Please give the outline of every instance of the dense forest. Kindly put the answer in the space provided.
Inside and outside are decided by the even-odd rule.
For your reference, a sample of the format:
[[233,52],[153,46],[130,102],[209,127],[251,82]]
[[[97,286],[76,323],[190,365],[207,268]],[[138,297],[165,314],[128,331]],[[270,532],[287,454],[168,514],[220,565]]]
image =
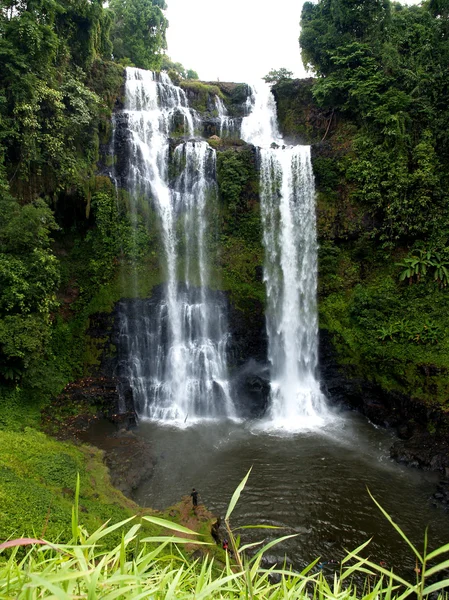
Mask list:
[[[0,187],[1,191],[0,350],[0,397],[10,404],[24,386],[37,400],[40,391],[53,393],[75,375],[80,375],[81,361],[78,351],[78,364],[64,364],[64,351],[77,355],[71,333],[60,322],[60,298],[57,294],[71,276],[58,251],[59,240],[76,241],[81,262],[88,256],[83,286],[92,288],[111,274],[113,262],[120,251],[109,212],[114,194],[110,181],[100,177],[100,147],[109,143],[111,132],[111,111],[123,85],[124,64],[150,69],[167,68],[175,77],[196,77],[195,71],[186,71],[180,63],[173,63],[164,52],[167,22],[163,12],[164,0],[146,0],[130,4],[120,0],[112,2],[105,9],[100,2],[78,2],[2,2],[0,16],[0,50],[2,67],[0,77]],[[88,289],[79,291],[84,300],[89,295]],[[47,387],[50,371],[55,377]]]
[[[111,0],[107,8],[96,0],[0,0],[0,429],[9,454],[0,464],[0,505],[6,515],[31,535],[35,521],[43,522],[52,493],[71,487],[78,471],[84,488],[84,503],[93,527],[110,516],[116,520],[136,509],[117,499],[105,480],[100,456],[66,445],[62,447],[36,430],[52,431],[56,419],[65,419],[86,408],[71,403],[48,406],[69,383],[95,375],[105,354],[115,352],[103,333],[93,336],[99,315],[110,314],[121,297],[130,296],[128,276],[131,268],[141,270],[139,294],[144,298],[163,278],[157,261],[159,250],[153,216],[143,209],[131,216],[127,191],[116,188],[110,176],[113,111],[123,105],[124,68],[131,65],[152,70],[167,70],[172,80],[182,84],[198,111],[210,111],[210,98],[218,95],[228,106],[229,114],[245,101],[245,87],[198,83],[196,72],[172,61],[166,53],[165,0]],[[316,183],[319,250],[319,314],[323,349],[330,347],[340,372],[362,395],[368,384],[402,402],[419,403],[427,416],[420,426],[443,433],[449,403],[449,0],[428,0],[419,6],[406,6],[386,0],[323,0],[303,4],[300,40],[303,59],[314,78],[294,81],[283,68],[270,76],[284,139],[311,144]],[[217,185],[221,207],[219,232],[211,244],[220,248],[217,265],[238,315],[246,315],[240,331],[252,333],[263,320],[264,289],[261,274],[263,259],[255,150],[236,139],[223,143],[216,137],[209,142],[217,149]],[[53,509],[58,518],[48,526],[52,535],[70,527],[71,494]],[[13,499],[33,496],[37,488],[43,499],[22,512]],[[12,535],[6,518],[0,520],[0,538]],[[101,473],[102,483],[98,488],[89,476],[93,471]],[[406,425],[406,436],[413,435],[413,416]]]
[[[347,372],[433,407],[447,407],[449,346],[447,336],[449,266],[448,195],[449,152],[448,118],[449,3],[430,0],[419,6],[407,6],[382,0],[374,2],[321,0],[318,4],[306,2],[303,9],[300,42],[304,62],[317,75],[304,96],[297,83],[281,77],[275,86],[281,122],[286,135],[311,137],[314,142],[314,167],[318,188],[318,225],[320,240],[320,327],[330,333]],[[325,119],[324,135],[312,137],[313,112],[318,105]],[[309,106],[308,125],[301,121],[301,103]]]

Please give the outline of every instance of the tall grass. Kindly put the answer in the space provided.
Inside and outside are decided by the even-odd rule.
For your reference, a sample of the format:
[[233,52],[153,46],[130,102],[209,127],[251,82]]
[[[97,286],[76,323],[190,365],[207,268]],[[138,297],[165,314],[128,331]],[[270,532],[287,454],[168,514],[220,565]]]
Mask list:
[[[133,517],[112,525],[104,525],[90,535],[80,524],[77,503],[79,481],[72,518],[72,539],[70,544],[52,544],[45,540],[29,539],[12,540],[0,545],[0,599],[24,599],[52,598],[64,600],[79,598],[110,600],[123,598],[164,600],[175,599],[241,599],[386,600],[402,600],[410,596],[422,600],[432,595],[432,599],[447,599],[448,580],[444,574],[449,567],[449,560],[441,557],[449,552],[449,543],[431,552],[427,552],[427,534],[424,539],[424,552],[419,552],[398,526],[377,502],[372,498],[385,517],[409,546],[419,566],[415,581],[409,582],[361,555],[369,541],[347,553],[341,564],[340,572],[327,579],[321,571],[315,572],[318,558],[301,572],[276,567],[265,569],[261,567],[263,555],[269,548],[290,536],[284,536],[265,545],[251,544],[241,547],[230,522],[230,518],[248,478],[249,472],[233,494],[226,514],[225,523],[233,554],[226,553],[225,563],[220,563],[209,555],[207,550],[195,561],[189,560],[181,549],[186,544],[207,548],[209,544],[198,533],[178,524],[154,516],[143,517],[149,523],[170,530],[167,535],[141,537],[141,524],[133,524],[114,550],[102,549],[102,538],[133,521]],[[30,549],[23,558],[18,555],[18,549],[30,544]],[[353,581],[360,581],[362,575],[365,583],[358,587]]]

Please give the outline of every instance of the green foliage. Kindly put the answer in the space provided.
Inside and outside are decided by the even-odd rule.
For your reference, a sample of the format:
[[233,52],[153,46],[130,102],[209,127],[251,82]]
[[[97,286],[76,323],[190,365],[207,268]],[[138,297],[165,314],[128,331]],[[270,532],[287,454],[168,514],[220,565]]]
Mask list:
[[[210,104],[215,105],[214,100],[215,96],[223,97],[223,94],[218,86],[197,81],[178,78],[174,80],[187,92],[189,99],[189,105],[196,110],[202,113],[206,112]],[[173,73],[169,72],[169,76]]]
[[220,255],[218,267],[222,270],[224,287],[230,291],[235,306],[249,312],[255,308],[255,302],[259,310],[265,299],[264,287],[260,275],[260,271],[263,260],[263,255],[260,205],[258,200],[259,178],[253,151],[250,147],[239,147],[217,153],[217,175],[220,198],[223,202],[222,215],[222,231],[219,250]]
[[0,201],[0,242],[2,249],[0,256],[0,379],[10,381],[20,378],[32,359],[42,355],[50,334],[50,316],[56,305],[56,292],[60,279],[58,263],[49,247],[51,232],[57,228],[51,211],[43,200],[38,200],[32,204],[21,206],[16,202],[7,199]]
[[447,19],[429,5],[406,7],[383,0],[368,2],[364,0],[321,0],[315,4],[308,2],[303,6],[301,42],[304,62],[316,71],[318,78],[313,89],[314,97],[321,107],[335,110],[356,122],[359,130],[353,138],[353,155],[345,175],[353,187],[352,199],[363,205],[375,222],[374,234],[385,244],[407,243],[431,235],[449,215],[448,178],[448,128],[449,112],[444,99],[448,94],[447,83],[442,75],[449,52],[449,42],[446,35]]
[[324,137],[327,125],[324,121],[321,123],[316,119],[317,106],[312,94],[313,84],[313,80],[311,79],[282,79],[272,86],[272,91],[276,101],[278,121],[281,133],[286,141],[290,143],[310,144],[318,142]]
[[165,34],[168,23],[162,11],[166,8],[164,0],[135,0],[131,3],[124,0],[111,0],[110,7],[114,14],[114,22],[112,28],[113,53],[116,60],[130,59],[135,66],[146,69],[157,69],[161,67],[163,56],[162,51],[166,49],[166,43]]
[[[9,558],[0,564],[0,593],[5,597],[23,599],[47,597],[70,598],[76,596],[133,598],[137,597],[184,598],[236,600],[240,598],[306,599],[310,596],[332,600],[373,600],[399,600],[410,596],[422,600],[434,593],[437,600],[448,600],[446,591],[449,581],[445,576],[449,543],[429,552],[426,531],[422,552],[413,544],[402,530],[370,493],[371,498],[395,531],[409,547],[416,563],[416,577],[409,581],[365,557],[369,540],[352,551],[346,551],[339,570],[329,582],[317,566],[319,557],[299,573],[284,567],[262,568],[263,557],[271,548],[296,534],[277,538],[258,548],[263,542],[251,543],[241,547],[230,526],[229,518],[236,500],[245,486],[248,474],[234,494],[228,509],[225,522],[233,553],[232,558],[226,552],[225,561],[218,565],[205,551],[199,560],[192,561],[181,549],[187,543],[196,549],[207,542],[198,539],[198,532],[157,516],[144,517],[142,523],[135,523],[125,534],[124,527],[134,518],[130,517],[110,525],[104,524],[90,534],[83,525],[79,507],[79,479],[76,488],[72,519],[72,537],[70,545],[38,538],[21,538],[8,541],[0,546],[0,551],[10,553]],[[147,522],[163,531],[143,538],[140,532]],[[273,528],[268,526],[247,526],[246,528]],[[30,548],[24,556],[24,548]],[[111,535],[115,544],[111,546]],[[121,538],[115,537],[121,531]]]
[[180,81],[181,79],[194,80],[198,80],[199,78],[197,72],[191,69],[187,69],[179,62],[173,62],[168,55],[164,54],[160,65],[160,69],[168,72],[173,81],[175,80]]
[[449,282],[449,248],[444,248],[442,252],[430,251],[419,249],[411,256],[404,258],[402,262],[396,264],[403,269],[399,276],[400,281],[407,279],[410,284],[414,282],[419,282],[421,278],[426,276],[428,270],[433,271],[433,278],[442,289],[447,286]]
[[[362,252],[360,245],[349,244],[346,249],[336,248],[331,242],[327,242],[320,251],[320,326],[331,334],[341,364],[349,375],[365,378],[376,382],[386,389],[398,391],[430,406],[439,403],[445,408],[449,391],[449,378],[447,368],[449,360],[448,318],[449,300],[445,289],[434,284],[433,266],[420,279],[419,285],[404,285],[399,279],[397,266],[390,257],[383,257],[380,251]],[[351,277],[351,272],[362,258],[363,262],[355,277]],[[422,259],[426,260],[427,252],[422,252]]]
[[251,150],[247,148],[240,151],[236,151],[231,149],[219,153],[217,157],[217,177],[220,193],[223,200],[226,204],[228,210],[231,215],[247,212],[246,211],[258,190],[255,183],[258,179],[255,169],[254,157]]
[[263,77],[264,81],[272,85],[276,85],[282,82],[284,82],[292,79],[294,73],[284,68],[279,69],[271,69],[267,75]]
[[[56,540],[69,542],[71,535],[72,506],[78,472],[80,474],[81,488],[80,502],[84,523],[90,529],[98,527],[105,519],[113,518],[116,522],[131,515],[129,508],[137,508],[111,487],[106,468],[102,463],[102,456],[100,451],[89,448],[77,448],[71,444],[58,442],[32,429],[28,429],[23,432],[0,431],[0,442],[3,448],[0,460],[0,539],[4,540],[14,536],[46,536]],[[110,539],[109,544],[118,543],[121,537],[117,534]]]

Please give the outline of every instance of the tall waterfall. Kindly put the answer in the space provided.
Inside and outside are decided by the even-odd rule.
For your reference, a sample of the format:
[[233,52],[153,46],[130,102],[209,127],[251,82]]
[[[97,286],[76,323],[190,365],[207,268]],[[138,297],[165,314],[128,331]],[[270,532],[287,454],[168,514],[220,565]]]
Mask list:
[[318,329],[316,296],[317,278],[317,247],[315,213],[315,188],[309,146],[286,147],[278,130],[275,101],[268,86],[253,87],[249,103],[250,114],[242,120],[242,139],[260,147],[260,169],[261,205],[265,254],[264,271],[267,299],[266,323],[269,346],[269,358],[271,365],[271,394],[270,419],[275,425],[289,429],[312,425],[320,423],[327,412],[325,401],[316,378]]
[[208,289],[209,277],[207,251],[207,205],[216,201],[215,164],[215,151],[204,141],[191,140],[182,142],[170,153],[169,135],[175,129],[191,139],[194,135],[197,119],[195,111],[190,109],[184,91],[173,84],[166,74],[157,75],[135,68],[126,68],[125,115],[129,132],[129,168],[127,182],[133,205],[132,211],[136,212],[138,203],[146,202],[156,211],[159,220],[162,244],[161,255],[166,274],[166,283],[160,297],[149,301],[136,300],[131,310],[122,310],[120,342],[126,349],[124,361],[126,374],[132,388],[135,405],[140,417],[184,422],[204,418],[233,417],[234,409],[230,395],[226,363],[227,334],[225,304],[222,297]]

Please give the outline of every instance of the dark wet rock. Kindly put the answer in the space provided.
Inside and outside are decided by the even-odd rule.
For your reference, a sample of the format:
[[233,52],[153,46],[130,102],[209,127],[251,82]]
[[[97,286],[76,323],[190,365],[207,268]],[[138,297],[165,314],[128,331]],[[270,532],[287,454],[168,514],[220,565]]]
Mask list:
[[68,384],[63,390],[42,413],[42,420],[44,428],[58,437],[68,438],[77,436],[79,432],[87,429],[94,420],[105,418],[112,423],[119,423],[123,426],[128,427],[135,425],[135,415],[132,403],[123,403],[120,397],[117,378],[100,375],[93,377],[87,377]]
[[258,418],[263,416],[268,409],[270,392],[270,384],[268,368],[260,366],[254,361],[250,360],[242,368],[233,379],[233,395],[237,404],[239,415],[244,418]]
[[[376,425],[395,428],[399,438],[390,449],[391,457],[407,466],[440,472],[445,477],[449,476],[449,416],[437,406],[431,407],[397,392],[387,392],[377,385],[367,381],[351,377],[350,372],[339,364],[336,354],[327,331],[320,331],[320,368],[322,387],[330,401],[360,412]],[[437,502],[440,498],[434,497]]]
[[425,469],[437,471],[444,473],[449,469],[449,444],[447,438],[436,434],[431,434],[426,431],[417,431],[409,440],[400,440],[394,443],[391,449],[390,453],[393,458],[400,462]]
[[114,139],[113,154],[115,159],[114,172],[115,181],[119,187],[125,187],[127,179],[129,175],[130,163],[130,158],[129,154],[131,145],[130,142],[131,136],[131,132],[128,126],[128,114],[119,111],[114,114]]
[[413,428],[407,423],[400,423],[397,428],[397,433],[399,438],[403,440],[407,440],[411,438],[413,434]]
[[256,300],[252,300],[250,305],[243,311],[230,304],[228,314],[228,324],[231,337],[228,356],[228,361],[232,368],[240,367],[252,360],[263,365],[267,363],[268,342],[265,322],[264,307],[262,303]]
[[434,493],[432,497],[436,506],[443,506],[447,511],[449,508],[449,479],[445,478],[438,483],[436,492]]

